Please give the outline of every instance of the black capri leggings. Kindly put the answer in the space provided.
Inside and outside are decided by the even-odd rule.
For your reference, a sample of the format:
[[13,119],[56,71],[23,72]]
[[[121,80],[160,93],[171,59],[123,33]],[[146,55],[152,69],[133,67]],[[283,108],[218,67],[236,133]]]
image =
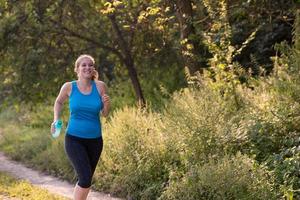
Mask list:
[[103,148],[103,142],[102,137],[93,139],[80,138],[72,135],[66,134],[65,139],[65,150],[70,161],[72,165],[76,172],[78,181],[78,185],[83,188],[89,188],[91,185],[93,175],[95,170]]

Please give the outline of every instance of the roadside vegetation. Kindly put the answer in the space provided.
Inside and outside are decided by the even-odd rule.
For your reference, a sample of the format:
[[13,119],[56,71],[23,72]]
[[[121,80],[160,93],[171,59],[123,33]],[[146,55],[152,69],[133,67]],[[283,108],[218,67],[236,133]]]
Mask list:
[[2,196],[1,195],[6,197],[8,198],[24,200],[46,200],[44,199],[51,200],[66,200],[66,198],[60,197],[58,195],[54,195],[45,190],[38,187],[36,187],[25,181],[18,180],[12,177],[12,176],[5,173],[0,172],[0,197]]

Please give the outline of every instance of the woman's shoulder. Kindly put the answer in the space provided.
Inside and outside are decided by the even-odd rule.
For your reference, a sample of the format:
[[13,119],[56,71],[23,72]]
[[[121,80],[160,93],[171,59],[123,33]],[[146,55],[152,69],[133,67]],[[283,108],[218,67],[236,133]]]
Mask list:
[[72,86],[72,82],[65,82],[62,86],[62,88],[66,88],[70,89]]
[[102,81],[98,80],[94,80],[97,86],[98,85],[104,85],[106,84]]
[[95,80],[95,82],[96,86],[102,88],[106,89],[106,85],[103,81],[97,80]]
[[67,93],[69,95],[72,89],[72,82],[66,82],[62,85],[61,89],[62,91]]

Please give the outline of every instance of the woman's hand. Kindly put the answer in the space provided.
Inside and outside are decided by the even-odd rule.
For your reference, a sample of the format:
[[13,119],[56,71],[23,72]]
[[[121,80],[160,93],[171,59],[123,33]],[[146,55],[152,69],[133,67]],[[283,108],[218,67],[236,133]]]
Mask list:
[[97,81],[96,84],[99,94],[101,97],[102,102],[103,104],[103,108],[101,112],[101,115],[105,117],[109,115],[108,114],[110,109],[110,98],[107,94],[107,88],[104,82],[100,81]]
[[109,104],[110,102],[110,97],[106,94],[105,93],[102,97],[102,100],[105,105]]
[[102,112],[102,114],[105,118],[108,114],[110,109],[110,98],[107,94],[103,94],[102,97],[102,101],[104,105]]

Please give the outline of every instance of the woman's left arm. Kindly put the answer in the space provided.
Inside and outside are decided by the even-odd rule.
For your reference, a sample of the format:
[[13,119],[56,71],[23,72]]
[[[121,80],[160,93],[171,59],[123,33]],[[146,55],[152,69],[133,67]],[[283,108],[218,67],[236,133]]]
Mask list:
[[101,111],[102,116],[107,117],[109,113],[110,109],[110,98],[107,93],[107,87],[105,83],[101,81],[97,81],[97,87],[98,91],[102,98],[102,101],[104,105],[103,106],[102,113]]

